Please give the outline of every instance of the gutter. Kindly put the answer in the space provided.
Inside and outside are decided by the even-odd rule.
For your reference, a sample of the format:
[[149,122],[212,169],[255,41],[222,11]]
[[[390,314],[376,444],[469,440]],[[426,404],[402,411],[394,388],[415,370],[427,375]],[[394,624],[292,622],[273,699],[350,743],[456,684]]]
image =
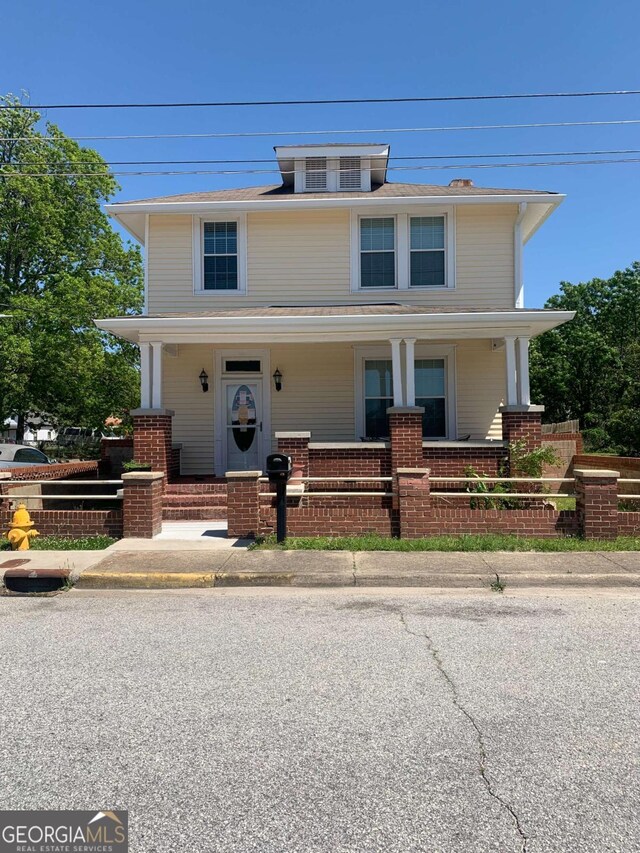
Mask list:
[[527,209],[527,202],[521,202],[514,227],[514,303],[516,308],[524,308],[524,302],[523,271],[522,256],[523,250],[522,229],[522,225]]

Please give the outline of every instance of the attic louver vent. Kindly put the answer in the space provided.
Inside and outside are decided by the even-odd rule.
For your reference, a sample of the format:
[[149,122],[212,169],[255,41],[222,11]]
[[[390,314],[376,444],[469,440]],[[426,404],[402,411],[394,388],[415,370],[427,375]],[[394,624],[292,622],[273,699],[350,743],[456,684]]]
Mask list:
[[306,158],[305,163],[305,190],[326,190],[327,186],[327,161],[326,157],[319,157],[317,158]]
[[361,161],[360,157],[341,157],[339,165],[339,190],[361,189]]

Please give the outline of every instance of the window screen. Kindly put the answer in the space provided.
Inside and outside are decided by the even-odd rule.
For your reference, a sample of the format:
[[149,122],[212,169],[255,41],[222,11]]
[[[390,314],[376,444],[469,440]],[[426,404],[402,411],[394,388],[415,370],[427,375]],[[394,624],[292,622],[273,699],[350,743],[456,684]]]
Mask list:
[[238,290],[237,222],[204,222],[204,290]]
[[383,218],[364,218],[360,220],[360,259],[361,263],[360,280],[361,288],[394,288],[396,283],[395,262],[395,220],[392,216]]

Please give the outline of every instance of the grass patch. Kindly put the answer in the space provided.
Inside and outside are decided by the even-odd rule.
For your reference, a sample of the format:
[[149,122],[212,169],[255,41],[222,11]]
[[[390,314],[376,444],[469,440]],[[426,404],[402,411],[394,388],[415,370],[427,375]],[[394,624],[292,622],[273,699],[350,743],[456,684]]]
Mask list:
[[[48,536],[44,535],[32,539],[30,543],[30,548],[37,551],[48,550],[70,551],[101,550],[105,549],[117,541],[116,539],[105,535],[100,535],[74,538],[58,536]],[[7,539],[0,539],[0,550],[10,550],[10,545]]]
[[363,536],[343,537],[290,537],[283,545],[277,546],[274,535],[258,539],[252,548],[259,549],[306,550],[385,551],[412,552],[431,551],[463,552],[484,551],[529,551],[552,552],[585,551],[640,551],[640,537],[619,537],[615,540],[587,540],[571,537],[545,538],[523,537],[505,534],[493,534],[454,536],[436,536],[420,539],[399,539],[372,534]]

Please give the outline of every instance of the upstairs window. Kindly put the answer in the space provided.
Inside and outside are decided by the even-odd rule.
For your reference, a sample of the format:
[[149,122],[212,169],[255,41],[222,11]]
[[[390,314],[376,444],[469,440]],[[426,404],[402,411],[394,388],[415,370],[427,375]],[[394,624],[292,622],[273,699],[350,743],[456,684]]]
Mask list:
[[203,284],[204,290],[238,290],[238,223],[234,221],[228,222],[217,221],[215,222],[205,222],[203,231],[204,239],[204,273]]
[[365,288],[392,288],[396,287],[395,217],[360,218],[360,287]]
[[317,157],[315,158],[306,158],[305,163],[305,190],[309,191],[313,190],[324,191],[327,189],[327,157]]
[[339,171],[338,190],[358,190],[362,188],[361,157],[339,157]]
[[442,215],[433,217],[410,217],[410,287],[445,287],[445,219]]

